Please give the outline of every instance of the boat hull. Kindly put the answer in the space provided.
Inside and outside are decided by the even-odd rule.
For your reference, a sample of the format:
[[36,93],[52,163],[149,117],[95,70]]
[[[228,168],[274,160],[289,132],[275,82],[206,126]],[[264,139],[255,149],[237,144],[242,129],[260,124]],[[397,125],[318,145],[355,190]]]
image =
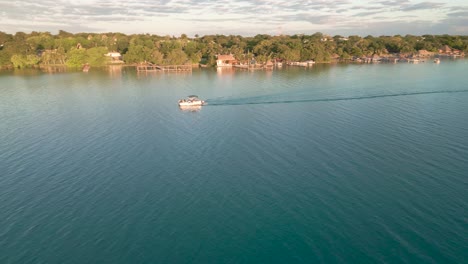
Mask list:
[[179,106],[185,107],[194,106],[201,106],[205,104],[205,102],[203,101],[194,101],[192,102],[179,102]]

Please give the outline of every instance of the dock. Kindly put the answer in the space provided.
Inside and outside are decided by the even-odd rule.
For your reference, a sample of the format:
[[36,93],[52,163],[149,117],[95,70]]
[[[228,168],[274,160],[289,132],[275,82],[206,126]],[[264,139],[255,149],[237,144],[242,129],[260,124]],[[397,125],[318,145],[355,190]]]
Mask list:
[[163,65],[165,66],[159,65],[138,65],[136,66],[137,72],[185,72],[192,71],[192,65]]
[[237,68],[247,70],[269,70],[273,69],[273,65],[255,64],[245,64],[243,65],[233,65],[234,68]]
[[288,67],[289,66],[293,66],[308,67],[312,67],[315,63],[316,62],[312,60],[308,60],[310,61],[298,62],[299,61],[287,62]]

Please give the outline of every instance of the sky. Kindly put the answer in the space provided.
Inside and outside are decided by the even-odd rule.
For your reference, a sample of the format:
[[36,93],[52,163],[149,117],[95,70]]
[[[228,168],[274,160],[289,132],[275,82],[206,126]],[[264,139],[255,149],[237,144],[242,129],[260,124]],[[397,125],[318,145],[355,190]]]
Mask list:
[[251,36],[262,34],[276,35],[311,34],[318,32],[330,35],[356,35],[367,36],[394,35],[398,34],[402,35],[411,34],[415,35],[434,34],[468,35],[468,0],[427,1],[405,0],[379,0],[375,1],[365,0],[356,1],[348,0],[180,0],[26,0],[17,1],[0,0],[0,31],[12,34],[19,32],[29,33],[32,31],[57,33],[59,29],[73,33],[96,33],[119,32],[127,34],[150,33],[148,34],[179,36],[184,33],[190,37],[217,34]]

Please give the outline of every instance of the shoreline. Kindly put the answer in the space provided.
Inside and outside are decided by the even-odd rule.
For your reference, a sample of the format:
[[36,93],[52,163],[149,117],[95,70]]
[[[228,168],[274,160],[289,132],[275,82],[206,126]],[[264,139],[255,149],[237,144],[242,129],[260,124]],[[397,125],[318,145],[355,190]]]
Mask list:
[[[275,65],[271,68],[261,70],[269,70],[274,69],[276,70],[288,67],[297,68],[312,68],[316,65],[335,65],[358,64],[391,64],[412,63],[416,64],[421,63],[434,63],[434,60],[439,59],[442,61],[447,60],[462,60],[467,58],[464,56],[453,56],[441,54],[437,54],[432,56],[406,57],[400,57],[393,55],[380,57],[379,60],[372,59],[368,57],[363,57],[344,60],[343,59],[324,62],[316,62],[309,64],[305,64],[302,62],[298,62],[282,63],[282,66]],[[86,73],[94,69],[107,70],[131,68],[138,72],[137,68],[139,64],[123,64],[111,64],[103,66],[96,66],[88,68],[86,71],[79,67],[71,67],[64,65],[57,64],[55,65],[38,65],[33,67],[25,68],[4,67],[0,69],[0,73],[4,72],[27,71],[34,71],[51,73],[72,72],[82,72]],[[192,69],[209,70],[225,69],[234,70],[242,70],[234,65],[231,67],[202,66],[198,64],[191,64]],[[151,73],[163,73],[168,71],[151,71]],[[178,71],[169,71],[173,73]],[[144,73],[146,71],[140,71]]]

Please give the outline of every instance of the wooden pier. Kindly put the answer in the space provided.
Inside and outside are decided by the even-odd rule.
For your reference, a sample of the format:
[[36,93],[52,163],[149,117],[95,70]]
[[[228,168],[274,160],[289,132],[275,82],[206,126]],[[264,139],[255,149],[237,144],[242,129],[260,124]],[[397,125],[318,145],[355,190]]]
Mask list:
[[136,66],[137,72],[185,72],[192,71],[192,65],[163,65],[165,66],[157,65],[138,65]]
[[234,68],[237,68],[247,70],[271,70],[273,69],[273,65],[255,64],[245,64],[243,65],[233,65]]
[[295,61],[293,62],[288,62],[287,65],[289,66],[293,66],[308,67],[312,67],[315,63],[315,61],[309,60],[310,61],[300,62]]

